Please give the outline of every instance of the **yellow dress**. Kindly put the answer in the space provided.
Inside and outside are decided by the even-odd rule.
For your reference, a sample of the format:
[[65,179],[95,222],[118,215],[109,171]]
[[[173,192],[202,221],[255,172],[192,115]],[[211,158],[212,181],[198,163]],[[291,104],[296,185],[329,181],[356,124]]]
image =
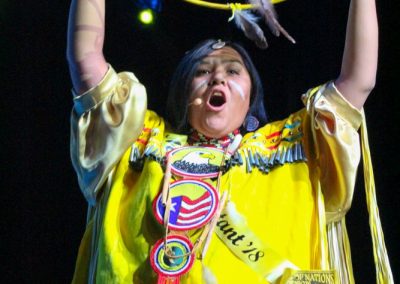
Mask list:
[[[308,91],[302,98],[306,107],[283,120],[267,124],[255,132],[247,133],[244,137],[229,169],[222,177],[221,189],[228,191],[228,204],[243,218],[246,230],[253,233],[264,246],[271,249],[294,268],[303,271],[318,270],[334,270],[338,277],[352,279],[351,264],[337,263],[331,241],[346,237],[343,218],[350,207],[355,183],[355,176],[360,157],[359,137],[357,132],[363,116],[341,96],[332,82]],[[145,89],[131,72],[116,74],[111,65],[107,74],[97,87],[76,98],[72,118],[71,156],[82,191],[89,204],[87,228],[81,243],[73,283],[156,283],[157,276],[150,266],[149,253],[153,245],[164,236],[166,229],[155,220],[151,204],[163,185],[163,158],[168,150],[187,145],[188,141],[186,136],[173,133],[161,117],[147,109]],[[223,240],[215,234],[212,238],[206,256],[202,261],[196,258],[193,268],[181,278],[181,283],[270,283],[266,275],[252,268],[230,250]],[[344,233],[329,240],[326,228],[330,224],[343,229]],[[193,243],[198,237],[199,231],[187,232]],[[281,284],[283,272],[271,282]],[[345,248],[339,248],[339,254],[345,252]],[[207,179],[215,186],[216,180]]]

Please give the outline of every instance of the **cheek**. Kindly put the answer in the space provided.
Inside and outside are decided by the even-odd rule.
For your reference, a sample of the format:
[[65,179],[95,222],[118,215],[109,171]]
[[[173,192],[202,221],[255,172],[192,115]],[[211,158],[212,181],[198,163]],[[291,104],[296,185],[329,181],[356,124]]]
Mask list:
[[238,83],[233,80],[229,80],[228,82],[229,86],[237,92],[243,101],[246,99],[246,94],[244,88]]
[[244,102],[249,101],[251,90],[251,85],[250,81],[246,80],[228,80],[228,84],[231,89],[236,91],[237,95],[238,93],[240,97]]
[[207,85],[208,80],[206,79],[201,79],[199,80],[195,80],[192,82],[191,95],[192,96],[196,94],[196,92],[202,88]]
[[188,112],[188,118],[189,124],[193,127],[195,127],[199,117],[200,117],[199,108],[195,106],[190,106]]

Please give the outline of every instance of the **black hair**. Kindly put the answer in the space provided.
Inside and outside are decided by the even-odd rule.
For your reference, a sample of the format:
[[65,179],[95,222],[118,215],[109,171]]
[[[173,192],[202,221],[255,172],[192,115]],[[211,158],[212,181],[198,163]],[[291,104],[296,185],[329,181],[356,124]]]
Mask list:
[[[177,132],[184,134],[188,134],[190,130],[190,126],[188,120],[188,108],[191,84],[201,60],[215,50],[211,46],[219,41],[213,39],[209,39],[199,43],[191,50],[187,52],[178,65],[174,73],[170,84],[167,102],[167,106],[166,119]],[[224,45],[231,47],[239,53],[251,78],[251,86],[250,107],[247,116],[253,116],[257,118],[261,127],[267,122],[267,117],[263,100],[264,94],[260,77],[250,57],[245,49],[240,44],[227,41]]]

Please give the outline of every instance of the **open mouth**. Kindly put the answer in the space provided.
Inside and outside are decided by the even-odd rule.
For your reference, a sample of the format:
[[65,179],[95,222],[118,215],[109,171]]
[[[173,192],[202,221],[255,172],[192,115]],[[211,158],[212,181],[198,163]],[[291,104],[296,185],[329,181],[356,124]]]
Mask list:
[[226,101],[225,97],[222,93],[218,92],[216,92],[212,94],[209,100],[209,104],[214,107],[219,107],[223,105]]

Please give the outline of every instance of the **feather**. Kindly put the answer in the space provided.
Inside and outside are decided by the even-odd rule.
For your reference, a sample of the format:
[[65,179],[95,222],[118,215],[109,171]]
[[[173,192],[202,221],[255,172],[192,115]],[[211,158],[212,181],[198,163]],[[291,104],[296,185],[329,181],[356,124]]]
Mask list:
[[209,284],[216,284],[217,282],[217,280],[215,276],[210,269],[211,268],[206,267],[202,261],[202,271],[204,283]]
[[281,32],[290,42],[295,43],[295,41],[293,37],[281,26],[277,19],[278,17],[273,5],[270,0],[248,0],[250,4],[251,4],[257,7],[256,11],[264,20],[267,25],[271,31],[275,36],[280,36]]
[[246,218],[240,214],[237,210],[235,205],[232,201],[228,201],[228,202],[226,205],[225,209],[227,213],[234,225],[241,224],[247,224]]
[[268,44],[264,35],[264,33],[257,23],[258,18],[250,12],[249,11],[241,10],[237,9],[239,10],[234,10],[234,16],[235,24],[244,32],[245,36],[255,42],[258,47],[262,49],[266,49],[268,46]]
[[[265,22],[268,26],[271,31],[275,36],[279,36],[280,35],[280,31],[279,30],[270,19],[271,18],[277,18],[277,15],[273,5],[269,0],[249,0],[249,3],[253,5],[258,8],[255,9],[258,14],[263,18]],[[266,14],[268,10],[270,15]]]

